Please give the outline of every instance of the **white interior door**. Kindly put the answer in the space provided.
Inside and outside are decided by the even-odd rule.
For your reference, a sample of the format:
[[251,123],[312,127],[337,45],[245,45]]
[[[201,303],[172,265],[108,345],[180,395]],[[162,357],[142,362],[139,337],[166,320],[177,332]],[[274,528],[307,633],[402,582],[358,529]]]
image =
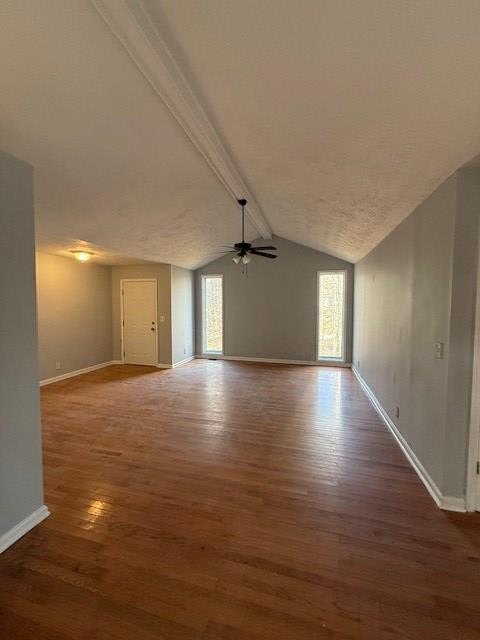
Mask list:
[[156,280],[122,280],[122,303],[123,307],[122,322],[123,348],[123,358],[125,363],[144,365],[157,365],[157,285]]

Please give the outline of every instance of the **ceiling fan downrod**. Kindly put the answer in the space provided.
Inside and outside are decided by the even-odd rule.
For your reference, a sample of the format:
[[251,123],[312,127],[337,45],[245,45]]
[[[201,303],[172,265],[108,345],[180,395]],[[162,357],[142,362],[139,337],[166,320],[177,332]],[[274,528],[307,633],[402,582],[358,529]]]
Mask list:
[[241,207],[242,211],[242,238],[241,242],[235,243],[233,247],[231,247],[229,252],[237,254],[232,259],[235,264],[242,262],[242,272],[245,273],[245,267],[251,260],[253,255],[256,255],[267,258],[274,259],[278,256],[264,252],[267,251],[276,250],[276,247],[272,246],[266,246],[256,247],[245,241],[245,208],[247,204],[247,200],[244,198],[236,200]]

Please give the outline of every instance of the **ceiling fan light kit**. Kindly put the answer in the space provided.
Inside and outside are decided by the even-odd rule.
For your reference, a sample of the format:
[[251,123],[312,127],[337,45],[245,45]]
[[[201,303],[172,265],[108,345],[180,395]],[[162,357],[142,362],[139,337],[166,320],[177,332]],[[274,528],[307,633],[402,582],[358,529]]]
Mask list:
[[94,254],[94,252],[86,250],[80,249],[78,250],[72,250],[71,252],[77,260],[78,260],[82,263],[88,262],[90,259]]
[[277,251],[276,247],[272,246],[266,246],[254,247],[251,243],[245,242],[245,236],[244,232],[245,224],[245,207],[247,204],[247,199],[239,199],[238,202],[242,209],[242,241],[233,245],[226,253],[235,253],[236,255],[232,257],[232,261],[236,264],[242,263],[242,273],[246,273],[246,267],[251,261],[253,256],[255,255],[272,259],[278,258],[275,254],[265,253],[265,251]]

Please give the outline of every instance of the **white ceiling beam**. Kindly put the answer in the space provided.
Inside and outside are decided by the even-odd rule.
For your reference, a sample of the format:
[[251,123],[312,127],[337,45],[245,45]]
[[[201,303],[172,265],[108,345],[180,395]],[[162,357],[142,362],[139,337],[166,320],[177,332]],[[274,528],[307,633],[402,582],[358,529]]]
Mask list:
[[154,24],[140,0],[91,0],[93,5],[112,31],[122,44],[155,91],[162,100],[228,192],[235,199],[246,198],[248,202],[246,213],[249,220],[264,239],[271,239],[272,232],[267,220],[245,183],[181,70],[165,41]]

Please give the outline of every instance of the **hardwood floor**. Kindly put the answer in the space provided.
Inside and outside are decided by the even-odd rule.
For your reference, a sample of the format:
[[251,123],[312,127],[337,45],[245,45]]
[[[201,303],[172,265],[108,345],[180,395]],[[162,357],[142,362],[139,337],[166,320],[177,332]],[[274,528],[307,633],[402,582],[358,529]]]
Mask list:
[[263,365],[198,360],[171,371],[118,365],[48,386],[42,389],[46,500],[52,515],[0,557],[0,639],[5,640],[252,640],[259,639],[284,640],[459,640],[480,639],[480,516],[438,511],[348,369]]

